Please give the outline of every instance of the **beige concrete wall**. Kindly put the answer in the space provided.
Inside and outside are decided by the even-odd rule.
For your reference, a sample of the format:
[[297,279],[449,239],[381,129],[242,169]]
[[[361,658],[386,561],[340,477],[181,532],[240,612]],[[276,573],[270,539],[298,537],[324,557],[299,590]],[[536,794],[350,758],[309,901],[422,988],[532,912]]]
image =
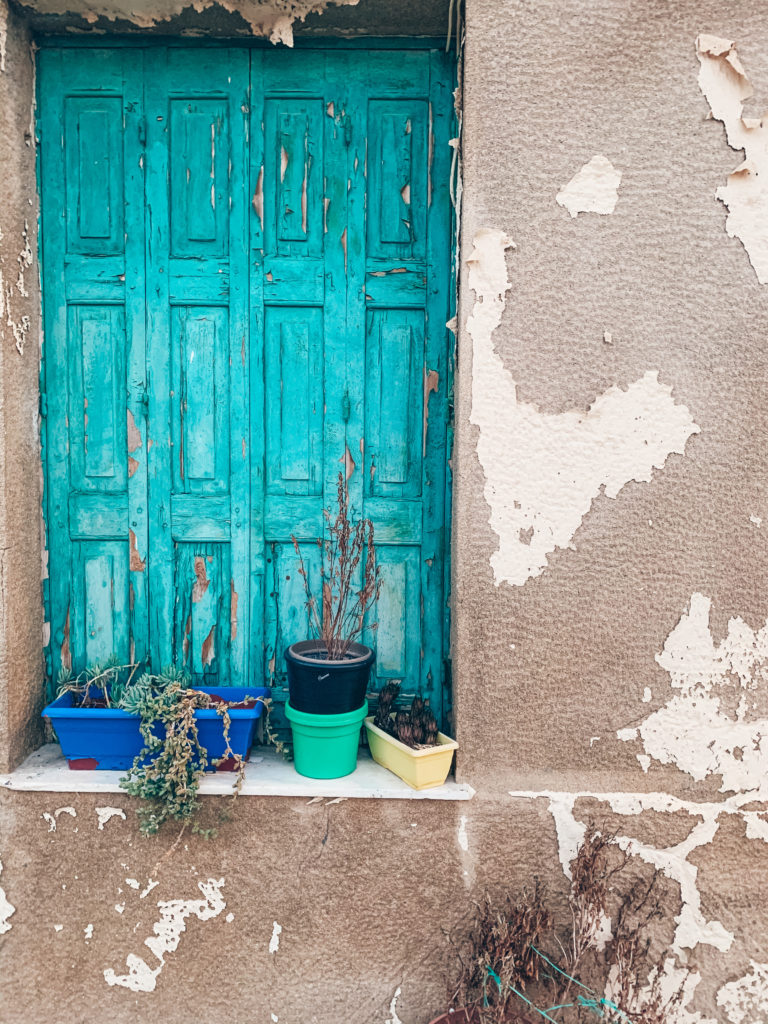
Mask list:
[[38,209],[35,182],[34,117],[33,113],[34,69],[30,35],[24,23],[0,1],[0,322],[0,771],[18,763],[40,739],[39,711],[42,706],[42,641],[43,633],[40,518],[41,480],[38,427],[40,319],[39,275],[36,257]]
[[[145,891],[168,838],[141,840],[129,799],[0,792],[0,862],[0,1020],[6,1024],[88,1020],[308,1024],[424,1024],[439,1011],[451,959],[446,934],[484,890],[513,889],[537,872],[559,888],[582,825],[592,817],[635,842],[636,857],[665,871],[676,896],[666,924],[672,963],[689,963],[702,975],[681,1021],[753,1024],[766,1016],[747,992],[768,1000],[759,965],[768,963],[768,772],[761,746],[766,730],[766,542],[766,295],[741,241],[725,234],[726,210],[713,194],[743,158],[730,148],[699,87],[695,39],[702,32],[733,39],[757,94],[746,113],[759,113],[768,97],[768,25],[759,2],[588,0],[468,0],[464,124],[464,200],[455,483],[453,648],[460,777],[478,790],[469,804],[242,799],[216,842],[191,839],[160,867],[155,888]],[[597,153],[622,172],[614,212],[571,215],[555,197]],[[31,341],[22,360],[6,336],[1,366],[29,374],[19,391],[31,444],[37,351]],[[39,598],[34,608],[6,598],[2,627],[40,637]],[[32,522],[38,493],[28,478],[2,521]],[[142,979],[140,992],[108,982],[125,974],[129,956]],[[19,244],[3,221],[4,274]],[[19,692],[20,680],[6,670],[0,700]],[[36,544],[15,525],[1,545]],[[7,52],[21,61],[22,40],[12,23]],[[14,121],[0,144],[22,155]],[[40,587],[36,576],[18,590],[30,604]],[[173,950],[165,921],[186,924]],[[0,78],[13,107],[24,89]],[[161,961],[144,941],[165,935]],[[99,826],[98,806],[123,810]],[[15,437],[5,412],[5,459]],[[36,693],[27,667],[23,693]],[[14,479],[6,461],[3,495]],[[11,217],[27,199],[19,192]]]

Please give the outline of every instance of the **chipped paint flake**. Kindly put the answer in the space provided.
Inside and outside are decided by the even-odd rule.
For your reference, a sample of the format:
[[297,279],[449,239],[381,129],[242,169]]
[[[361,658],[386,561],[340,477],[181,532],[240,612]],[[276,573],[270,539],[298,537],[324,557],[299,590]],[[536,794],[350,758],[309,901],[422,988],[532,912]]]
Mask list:
[[268,950],[270,954],[274,954],[279,950],[280,940],[280,936],[283,930],[281,925],[276,921],[274,921],[272,935],[270,939]]
[[768,796],[768,745],[763,741],[768,732],[768,719],[753,711],[753,696],[768,676],[768,622],[755,632],[739,617],[730,619],[725,638],[716,645],[709,626],[711,599],[697,592],[692,595],[689,606],[669,635],[656,661],[669,675],[671,694],[665,704],[646,718],[630,736],[620,729],[618,736],[623,740],[641,739],[646,755],[663,764],[672,764],[699,781],[712,776],[722,777],[721,792],[761,792],[764,799]]
[[147,563],[140,556],[137,545],[137,540],[135,532],[129,528],[129,561],[130,571],[135,572],[144,572]]
[[600,495],[614,499],[629,481],[650,482],[654,469],[661,469],[671,453],[683,454],[688,437],[700,431],[686,407],[674,401],[671,387],[659,382],[657,371],[649,371],[626,389],[614,386],[598,397],[589,408],[549,415],[517,399],[517,385],[494,348],[492,335],[501,322],[509,287],[504,252],[515,245],[501,230],[483,229],[475,236],[473,252],[469,258],[469,286],[477,296],[466,326],[473,343],[471,422],[479,428],[478,456],[485,475],[484,496],[490,508],[490,523],[499,543],[490,560],[496,585],[505,582],[516,587],[541,574],[547,566],[547,556],[559,548],[568,548],[585,515]]
[[730,1024],[764,1024],[768,1017],[768,964],[762,964],[751,960],[750,971],[742,977],[723,985],[717,992],[717,1005],[723,1008]]
[[403,1023],[397,1012],[397,1002],[401,994],[401,989],[399,986],[395,991],[392,998],[389,1009],[390,1017],[384,1024],[403,1024]]
[[221,891],[224,885],[224,879],[209,879],[197,884],[203,899],[159,901],[157,905],[160,910],[160,920],[153,925],[153,936],[148,937],[144,943],[157,960],[157,966],[151,967],[143,958],[129,953],[126,959],[127,975],[118,975],[111,967],[103,971],[107,985],[124,987],[136,992],[154,992],[158,978],[165,964],[167,955],[177,949],[182,935],[185,931],[187,919],[193,916],[203,922],[219,916],[226,907]]
[[710,107],[711,117],[723,123],[728,144],[735,150],[744,150],[745,160],[727,176],[727,184],[716,189],[715,195],[729,210],[726,222],[727,235],[741,239],[760,284],[768,283],[768,119],[747,118],[743,117],[743,102],[754,93],[732,41],[703,33],[696,40],[697,57],[700,63],[698,84]]
[[98,830],[103,830],[108,821],[115,817],[119,817],[126,821],[125,812],[120,808],[106,806],[94,808],[98,818]]
[[57,828],[57,824],[59,816],[64,813],[72,817],[76,817],[76,811],[74,807],[70,806],[65,806],[56,809],[52,814],[48,812],[43,812],[41,816],[48,824],[48,832],[55,832]]
[[[12,926],[9,922],[10,917],[15,913],[16,909],[9,901],[6,896],[4,889],[0,886],[0,935],[1,935],[11,930]],[[3,869],[2,861],[0,861],[0,875],[2,875]]]
[[618,189],[622,175],[603,154],[597,154],[579,170],[563,189],[556,196],[557,203],[568,210],[573,219],[580,213],[596,213],[606,215],[613,213],[618,199]]

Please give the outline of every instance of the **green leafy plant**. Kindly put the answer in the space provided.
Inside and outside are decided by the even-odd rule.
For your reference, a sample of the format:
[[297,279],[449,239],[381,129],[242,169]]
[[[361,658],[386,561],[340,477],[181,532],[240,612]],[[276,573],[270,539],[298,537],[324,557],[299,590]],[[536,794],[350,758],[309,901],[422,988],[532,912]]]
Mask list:
[[411,708],[394,710],[394,703],[399,694],[400,684],[390,680],[380,691],[376,713],[374,719],[374,725],[411,747],[416,749],[437,744],[439,730],[437,720],[426,702],[419,696],[414,697]]
[[[326,651],[329,660],[345,659],[351,644],[361,636],[365,627],[375,631],[377,623],[365,622],[366,615],[378,599],[381,586],[380,569],[376,562],[373,523],[367,518],[355,520],[349,502],[349,495],[344,475],[340,471],[337,484],[337,509],[335,515],[324,509],[326,540],[316,540],[321,552],[321,602],[319,608],[316,596],[312,593],[308,575],[296,536],[291,537],[299,562],[299,572],[305,588],[310,624]],[[362,579],[359,588],[357,582],[362,569]]]

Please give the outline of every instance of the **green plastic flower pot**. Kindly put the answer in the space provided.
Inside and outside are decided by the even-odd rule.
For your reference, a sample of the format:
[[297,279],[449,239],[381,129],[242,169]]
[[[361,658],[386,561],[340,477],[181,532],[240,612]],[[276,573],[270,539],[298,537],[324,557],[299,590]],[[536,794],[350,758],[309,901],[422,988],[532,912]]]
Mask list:
[[286,702],[285,713],[292,727],[294,766],[297,772],[306,777],[318,779],[328,779],[339,778],[352,773],[356,767],[361,726],[368,710],[367,700],[361,707],[353,711],[339,714],[317,714],[298,711]]

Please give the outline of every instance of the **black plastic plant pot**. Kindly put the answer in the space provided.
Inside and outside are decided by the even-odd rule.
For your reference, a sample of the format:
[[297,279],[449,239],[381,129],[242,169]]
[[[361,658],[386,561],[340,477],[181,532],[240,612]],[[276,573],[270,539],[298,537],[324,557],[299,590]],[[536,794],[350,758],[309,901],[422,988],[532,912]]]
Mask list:
[[328,660],[326,649],[319,640],[309,640],[296,643],[287,648],[285,652],[291,707],[298,711],[315,714],[341,714],[357,710],[364,705],[371,669],[375,661],[375,651],[364,645],[355,643],[351,644],[346,658],[342,660]]

